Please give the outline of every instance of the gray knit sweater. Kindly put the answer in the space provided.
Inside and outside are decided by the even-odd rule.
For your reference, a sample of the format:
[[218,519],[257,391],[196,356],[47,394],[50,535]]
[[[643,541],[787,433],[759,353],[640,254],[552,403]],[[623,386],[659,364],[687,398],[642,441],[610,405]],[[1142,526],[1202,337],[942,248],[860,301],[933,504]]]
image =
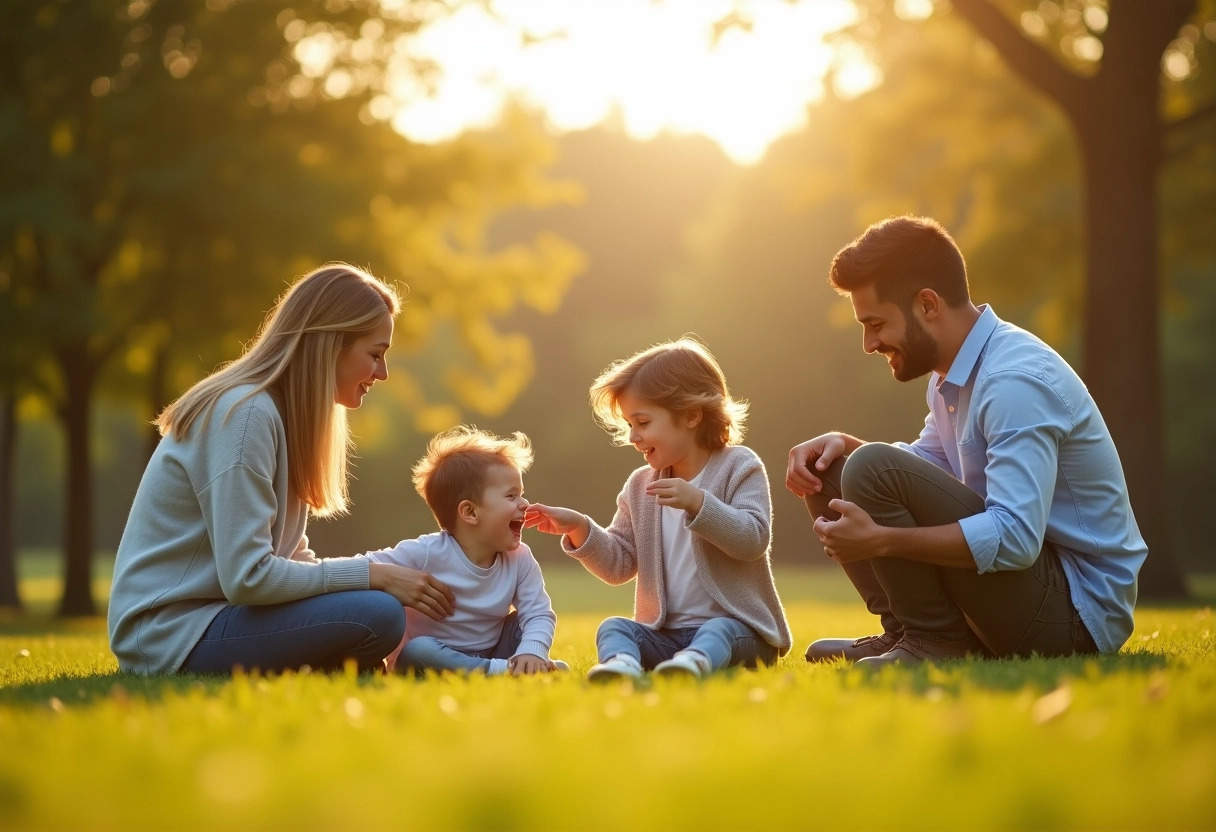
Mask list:
[[223,394],[206,420],[198,420],[185,440],[163,437],[143,474],[118,550],[108,610],[110,645],[122,669],[144,674],[177,672],[212,620],[226,605],[275,604],[340,590],[369,588],[369,563],[364,557],[316,559],[305,535],[308,507],[289,492],[285,427],[271,396],[260,392],[229,413],[229,408],[253,388],[243,385]]
[[[700,485],[705,492],[704,504],[696,516],[685,521],[692,534],[694,559],[698,574],[708,594],[734,617],[752,627],[783,656],[791,647],[792,639],[772,574],[769,556],[771,545],[771,503],[768,479],[763,463],[750,448],[730,445],[712,454],[701,475]],[[654,498],[644,493],[649,482],[671,476],[670,470],[657,472],[646,465],[632,472],[617,500],[617,512],[607,530],[590,520],[590,535],[580,548],[573,549],[567,536],[561,539],[566,553],[579,560],[589,572],[616,586],[636,577],[634,620],[656,629],[662,628],[667,615],[662,562],[661,510]]]

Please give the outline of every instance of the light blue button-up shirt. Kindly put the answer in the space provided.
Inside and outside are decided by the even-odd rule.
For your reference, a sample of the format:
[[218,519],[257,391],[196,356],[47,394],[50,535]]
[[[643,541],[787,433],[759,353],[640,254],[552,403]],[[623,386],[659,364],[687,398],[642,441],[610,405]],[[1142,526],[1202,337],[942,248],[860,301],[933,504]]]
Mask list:
[[1109,432],[1087,388],[1061,356],[1034,335],[999,319],[990,307],[985,306],[944,378],[934,371],[926,394],[929,412],[920,436],[913,444],[895,443],[947,471],[985,499],[985,510],[959,523],[980,572],[1027,569],[1037,558],[1046,540],[1059,553],[1070,587],[1072,601],[1101,652],[1116,652],[1132,633],[1138,574],[1148,552],[1133,515],[1122,467]]

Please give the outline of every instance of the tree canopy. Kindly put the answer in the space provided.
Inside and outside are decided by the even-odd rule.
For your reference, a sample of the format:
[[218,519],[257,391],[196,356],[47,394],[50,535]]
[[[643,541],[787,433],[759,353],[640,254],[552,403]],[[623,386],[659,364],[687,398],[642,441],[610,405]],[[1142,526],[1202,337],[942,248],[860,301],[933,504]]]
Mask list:
[[[471,135],[439,148],[408,143],[368,109],[376,88],[392,81],[386,66],[376,64],[377,46],[417,29],[419,4],[394,14],[374,3],[95,2],[7,4],[0,13],[0,150],[7,159],[0,180],[0,315],[7,324],[0,359],[6,369],[5,396],[36,394],[49,399],[64,427],[68,445],[66,530],[67,576],[62,613],[92,612],[88,575],[92,546],[90,414],[98,392],[142,399],[148,417],[222,360],[234,358],[262,315],[295,275],[329,259],[351,260],[411,287],[398,339],[406,350],[424,351],[435,319],[456,321],[456,337],[438,359],[430,352],[424,367],[438,366],[445,385],[428,393],[431,402],[457,401],[474,411],[500,409],[522,388],[531,370],[523,337],[497,333],[493,323],[521,303],[552,310],[581,263],[577,250],[552,234],[500,251],[487,246],[483,230],[499,212],[578,196],[570,187],[546,181],[548,143],[522,120],[490,135]],[[332,45],[330,60],[321,69],[299,45],[304,37],[324,35]],[[371,53],[354,54],[365,40]],[[370,68],[357,75],[346,65]]]

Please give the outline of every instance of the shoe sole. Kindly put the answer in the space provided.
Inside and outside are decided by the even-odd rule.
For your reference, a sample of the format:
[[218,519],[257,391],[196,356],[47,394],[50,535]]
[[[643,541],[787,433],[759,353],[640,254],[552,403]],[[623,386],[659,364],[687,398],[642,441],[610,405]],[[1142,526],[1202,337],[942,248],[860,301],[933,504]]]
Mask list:
[[694,681],[699,681],[702,677],[695,672],[685,668],[673,666],[659,669],[658,667],[654,672],[655,676],[666,679],[678,679]]
[[628,673],[610,669],[592,669],[587,676],[588,681],[597,684],[607,684],[620,680],[637,681],[641,676],[634,676]]

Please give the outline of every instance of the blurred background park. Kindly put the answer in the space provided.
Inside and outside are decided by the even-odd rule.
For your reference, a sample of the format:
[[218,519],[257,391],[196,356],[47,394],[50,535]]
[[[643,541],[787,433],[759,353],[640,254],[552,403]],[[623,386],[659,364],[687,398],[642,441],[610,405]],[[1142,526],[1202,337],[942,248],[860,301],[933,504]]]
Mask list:
[[[359,454],[350,516],[309,525],[314,550],[332,556],[385,546],[435,528],[408,475],[430,434],[459,422],[531,436],[538,458],[524,481],[531,499],[574,507],[607,524],[620,486],[641,457],[612,445],[587,408],[587,384],[608,364],[653,343],[695,333],[718,356],[734,394],[751,402],[748,441],[767,463],[776,511],[774,560],[780,568],[826,564],[800,502],[782,487],[788,447],[832,428],[883,441],[915,438],[925,411],[923,381],[897,385],[883,361],[863,354],[850,307],[824,281],[830,256],[872,222],[898,212],[933,215],[951,230],[967,257],[974,298],[1060,349],[1091,387],[1119,444],[1136,513],[1153,550],[1142,587],[1153,598],[1181,597],[1191,578],[1216,571],[1209,521],[1216,491],[1216,2],[1208,0],[344,0],[23,0],[0,5],[0,607],[19,607],[17,565],[29,557],[63,563],[62,614],[96,613],[89,580],[111,560],[144,464],[156,440],[149,420],[179,393],[238,352],[289,281],[326,260],[349,260],[409,289],[389,360],[390,376],[351,417]],[[545,567],[567,567],[553,538],[528,537]]]

